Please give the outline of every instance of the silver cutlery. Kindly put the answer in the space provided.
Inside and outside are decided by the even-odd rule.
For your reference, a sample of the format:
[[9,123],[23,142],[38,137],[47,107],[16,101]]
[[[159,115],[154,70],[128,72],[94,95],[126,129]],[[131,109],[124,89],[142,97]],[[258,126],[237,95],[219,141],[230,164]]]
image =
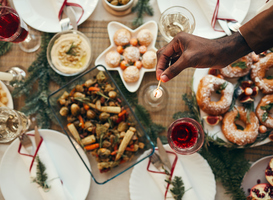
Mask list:
[[227,24],[229,29],[233,31],[233,32],[237,32],[241,26],[242,25],[238,22],[228,22]]
[[227,21],[225,20],[219,20],[221,19],[217,20],[219,24],[227,35],[230,36],[228,35],[232,35],[232,33],[229,28],[228,25]]
[[25,133],[24,133],[19,136],[18,137],[20,141],[20,142],[22,145],[27,151],[30,155],[34,155],[34,152],[35,148],[31,140],[27,134]]

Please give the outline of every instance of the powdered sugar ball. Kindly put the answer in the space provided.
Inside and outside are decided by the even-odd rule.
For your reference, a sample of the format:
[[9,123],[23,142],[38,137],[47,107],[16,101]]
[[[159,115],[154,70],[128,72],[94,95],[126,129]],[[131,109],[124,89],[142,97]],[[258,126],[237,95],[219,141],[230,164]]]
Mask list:
[[155,52],[153,51],[147,51],[147,52],[143,54],[142,61],[143,67],[149,69],[154,68],[157,62],[157,57]]
[[137,35],[137,39],[140,45],[142,45],[149,46],[153,39],[153,36],[150,30],[146,29],[144,29],[140,31]]
[[123,72],[123,77],[126,82],[131,83],[135,82],[139,79],[140,75],[139,69],[137,67],[133,66],[130,66],[126,68]]
[[138,48],[136,47],[131,46],[126,48],[125,49],[123,55],[125,60],[129,63],[133,63],[139,60],[140,56],[140,53]]
[[119,46],[124,46],[128,44],[129,44],[129,42],[131,37],[131,33],[126,29],[118,29],[120,30],[116,31],[113,38],[116,45]]
[[120,61],[121,57],[120,59],[120,54],[118,52],[114,51],[111,51],[107,53],[105,59],[105,61],[109,67],[115,68],[115,67],[119,66]]

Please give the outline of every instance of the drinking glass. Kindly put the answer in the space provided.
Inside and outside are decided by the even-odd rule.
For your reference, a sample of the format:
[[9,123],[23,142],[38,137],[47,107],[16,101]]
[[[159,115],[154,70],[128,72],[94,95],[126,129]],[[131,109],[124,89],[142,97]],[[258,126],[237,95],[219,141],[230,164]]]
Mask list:
[[180,118],[175,121],[170,125],[168,129],[167,136],[168,142],[171,148],[176,152],[183,155],[187,155],[192,154],[198,151],[202,146],[204,142],[204,132],[202,126],[195,120],[191,118]]
[[140,90],[140,94],[141,98],[140,97],[141,102],[140,102],[148,111],[152,112],[156,112],[161,110],[166,107],[166,106],[168,102],[168,94],[167,89],[161,84],[158,88],[158,82],[151,82],[146,85]]
[[195,19],[193,15],[187,8],[179,6],[173,6],[164,11],[161,16],[159,20],[159,29],[164,38],[167,42],[170,42],[176,35],[178,33],[182,31],[190,34],[194,32],[195,26]]
[[19,111],[14,110],[7,107],[0,107],[0,143],[7,143],[13,140],[28,129],[30,125],[30,121],[25,114]]
[[7,6],[0,6],[0,41],[5,41],[15,43],[20,43],[19,46],[23,51],[28,52],[33,52],[37,50],[40,47],[41,39],[40,37],[30,34],[29,33],[28,28],[27,26],[19,16],[17,12],[12,8]]

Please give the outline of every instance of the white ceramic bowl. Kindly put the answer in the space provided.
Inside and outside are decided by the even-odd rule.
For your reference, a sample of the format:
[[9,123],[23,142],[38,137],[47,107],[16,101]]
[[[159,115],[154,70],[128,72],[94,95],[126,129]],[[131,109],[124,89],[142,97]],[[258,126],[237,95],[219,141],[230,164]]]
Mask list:
[[116,51],[117,46],[114,42],[113,37],[115,32],[120,29],[123,28],[127,29],[131,34],[132,38],[136,38],[137,34],[143,29],[147,29],[150,30],[153,36],[153,39],[151,43],[147,48],[147,50],[150,50],[156,52],[157,50],[155,47],[156,40],[158,32],[158,27],[156,22],[154,21],[149,21],[144,24],[136,29],[134,30],[131,29],[124,25],[120,23],[116,22],[113,21],[108,24],[108,33],[110,41],[110,46],[100,54],[97,58],[95,62],[95,65],[103,64],[108,71],[113,70],[118,71],[122,81],[127,90],[131,92],[136,92],[138,89],[140,85],[143,78],[145,72],[153,72],[157,69],[155,67],[150,69],[147,69],[143,67],[140,70],[140,76],[138,80],[136,82],[132,83],[125,82],[125,81],[122,75],[123,74],[123,70],[119,67],[112,68],[107,65],[105,61],[106,54],[111,51]]
[[118,6],[114,5],[113,5],[106,0],[104,0],[107,5],[108,6],[112,9],[116,11],[123,11],[127,9],[131,6],[132,6],[134,0],[130,0],[127,4],[123,5],[116,5]]
[[[61,75],[66,76],[74,76],[79,74],[86,70],[89,67],[92,60],[92,51],[90,39],[85,35],[79,31],[73,30],[69,30],[67,31],[63,31],[53,36],[48,45],[47,50],[47,58],[48,62],[54,71]],[[79,35],[86,43],[90,51],[90,57],[86,61],[85,65],[76,72],[71,73],[67,73],[63,71],[62,71],[55,67],[53,61],[52,63],[51,51],[54,44],[57,39],[64,35],[69,35],[67,34],[72,34]]]

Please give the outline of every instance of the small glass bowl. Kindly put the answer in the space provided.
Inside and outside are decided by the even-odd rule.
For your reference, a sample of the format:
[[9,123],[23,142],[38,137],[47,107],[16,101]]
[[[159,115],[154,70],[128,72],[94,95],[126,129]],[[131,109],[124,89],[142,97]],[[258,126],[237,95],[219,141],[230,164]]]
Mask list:
[[[91,43],[88,37],[82,33],[78,31],[74,30],[69,30],[67,31],[63,31],[54,35],[50,41],[47,48],[47,58],[48,62],[53,70],[59,74],[65,76],[74,76],[79,74],[86,70],[89,67],[92,60],[92,52]],[[69,35],[72,34],[81,37],[82,40],[86,43],[87,47],[86,46],[87,51],[90,51],[90,55],[88,55],[87,54],[88,58],[85,62],[85,65],[76,72],[72,73],[70,73],[62,71],[55,66],[52,60],[52,58],[51,54],[52,48],[55,43],[55,41],[61,37],[68,35]]]
[[182,32],[182,31],[190,34],[193,33],[196,24],[195,19],[193,15],[187,8],[179,6],[174,6],[165,10],[162,14],[159,20],[159,29],[164,38],[167,42],[170,42],[177,33]]
[[[171,148],[176,152],[183,155],[189,155],[194,153],[198,151],[202,146],[204,142],[204,132],[202,126],[195,120],[191,118],[180,118],[175,121],[170,125],[168,129],[167,136],[168,142]],[[177,140],[185,140],[185,138],[187,143],[188,141],[189,147],[187,147],[183,148],[178,146],[174,140],[175,135],[172,135],[176,128],[180,128],[180,136],[188,131],[196,132],[196,139],[192,139],[190,143],[189,141],[192,135],[186,135],[188,136],[182,138],[177,135]],[[183,127],[183,130],[181,130],[181,127]],[[187,145],[185,144],[184,144],[182,145]]]
[[[48,96],[48,103],[59,124],[64,132],[67,136],[76,151],[86,167],[94,181],[98,184],[104,184],[115,178],[150,156],[154,153],[155,148],[154,145],[145,131],[132,109],[114,80],[106,68],[102,65],[98,65],[94,67],[81,74],[59,89]],[[121,102],[121,106],[127,111],[128,115],[128,119],[130,123],[134,124],[139,136],[139,140],[140,140],[145,144],[144,148],[139,150],[132,158],[132,159],[113,168],[110,171],[102,173],[99,170],[97,164],[96,157],[90,154],[90,152],[86,152],[91,168],[88,167],[88,166],[81,157],[77,150],[82,147],[77,143],[72,141],[70,137],[71,136],[70,132],[67,127],[68,122],[66,117],[61,116],[59,112],[61,107],[57,100],[63,95],[65,91],[69,91],[77,85],[81,85],[87,80],[97,75],[99,71],[103,71],[108,83],[112,85],[115,88]],[[150,154],[147,155],[141,159],[138,158],[147,150],[150,150]]]

